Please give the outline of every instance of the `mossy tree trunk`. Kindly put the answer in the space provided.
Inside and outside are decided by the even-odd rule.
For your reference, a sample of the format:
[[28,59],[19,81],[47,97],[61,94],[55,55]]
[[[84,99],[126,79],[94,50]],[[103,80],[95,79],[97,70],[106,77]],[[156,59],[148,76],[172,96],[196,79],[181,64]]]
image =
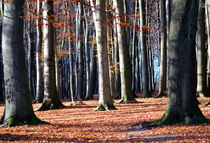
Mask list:
[[[116,109],[114,105],[113,104],[113,99],[111,95],[110,85],[109,72],[108,56],[107,41],[107,30],[105,24],[106,26],[106,0],[96,0],[96,4],[95,6],[92,0],[91,3],[93,12],[93,16],[95,25],[96,35],[96,39],[97,47],[98,57],[99,85],[99,104],[97,108],[96,109],[97,111],[106,110],[114,110]],[[94,8],[97,7],[97,9]]]
[[124,103],[131,102],[136,102],[132,90],[132,69],[130,59],[129,51],[129,47],[127,43],[126,30],[124,26],[123,27],[123,23],[125,23],[124,1],[120,0],[116,0],[112,2],[115,10],[116,8],[116,23],[118,43],[119,53],[120,70],[121,88],[121,99],[119,103],[126,102]]
[[206,46],[205,23],[205,10],[204,3],[205,5],[205,0],[200,0],[199,3],[199,8],[198,21],[197,42],[197,96],[199,97],[203,97],[207,96],[207,80],[206,76],[207,72],[206,68],[207,64],[207,51]]
[[61,101],[57,91],[56,84],[55,64],[55,29],[52,22],[53,22],[53,13],[54,15],[53,8],[53,1],[49,0],[46,0],[44,1],[43,2],[44,9],[43,14],[43,24],[44,22],[43,30],[44,50],[44,98],[43,103],[39,110],[47,110],[54,109],[63,108],[64,106]]
[[199,0],[174,0],[172,4],[172,10],[170,30],[170,34],[169,38],[170,40],[170,44],[168,54],[169,67],[168,78],[168,91],[169,89],[168,98],[169,98],[167,108],[163,118],[159,121],[155,123],[159,125],[164,124],[179,123],[194,124],[198,123],[209,122],[204,116],[198,106],[198,102],[196,96],[196,59],[195,44],[195,40],[197,25],[197,16],[198,10]]
[[29,91],[28,79],[27,75],[25,59],[25,55],[23,41],[23,19],[20,18],[20,16],[23,16],[23,12],[24,0],[16,0],[11,2],[4,4],[4,15],[3,19],[2,40],[2,45],[3,49],[2,50],[3,56],[4,70],[5,92],[6,100],[5,105],[5,109],[4,114],[2,120],[3,126],[13,126],[21,124],[38,124],[42,122],[35,116],[33,111],[31,95]]

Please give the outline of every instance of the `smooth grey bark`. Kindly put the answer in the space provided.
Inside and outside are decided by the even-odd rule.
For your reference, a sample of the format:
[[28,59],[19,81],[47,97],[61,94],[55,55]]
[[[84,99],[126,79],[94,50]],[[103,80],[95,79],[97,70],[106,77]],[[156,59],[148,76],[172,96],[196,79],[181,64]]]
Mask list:
[[77,15],[76,26],[76,42],[77,58],[77,68],[78,66],[77,75],[77,80],[76,95],[76,99],[81,100],[84,98],[83,90],[84,70],[84,65],[83,52],[84,44],[83,46],[84,35],[83,37],[84,33],[83,29],[84,17],[83,5],[82,3],[78,3],[77,8]]
[[1,1],[0,3],[1,7],[0,8],[0,103],[4,103],[4,90],[3,86],[4,82],[3,79],[4,81],[3,76],[3,62],[2,55],[3,57],[2,52],[2,24],[3,20],[2,22],[3,18],[3,5]]
[[116,21],[117,35],[118,41],[119,55],[119,59],[120,65],[119,63],[120,69],[121,88],[121,99],[119,103],[123,103],[123,102],[127,103],[128,102],[136,102],[132,90],[132,69],[130,59],[129,51],[129,47],[127,43],[126,31],[124,26],[120,25],[123,23],[125,23],[125,18],[124,14],[125,14],[123,7],[124,7],[124,2],[121,0],[114,0],[113,3],[114,8],[116,11]]
[[140,27],[141,29],[140,34],[140,38],[142,39],[140,39],[142,59],[142,79],[143,89],[144,97],[146,98],[151,97],[151,94],[149,88],[149,69],[148,58],[147,47],[146,40],[147,40],[145,28],[146,24],[146,4],[144,0],[139,0],[140,10]]
[[207,69],[207,74],[208,72],[207,77],[208,87],[207,85],[208,89],[208,94],[210,91],[210,1],[208,0],[206,0],[206,6],[205,4],[206,10],[206,20],[207,30],[207,34],[208,40],[207,38],[208,42],[207,40],[208,46],[208,52],[207,50],[208,54],[208,58]]
[[63,108],[64,106],[61,101],[59,96],[58,95],[56,86],[55,63],[55,29],[52,22],[54,20],[52,16],[54,14],[53,9],[53,1],[49,0],[46,0],[44,1],[43,2],[44,9],[43,14],[43,23],[44,23],[43,27],[43,31],[44,49],[44,98],[43,103],[39,110],[47,110],[54,109]]
[[[97,109],[96,107],[96,111],[107,110],[114,110],[116,109],[113,103],[113,99],[111,95],[110,87],[109,70],[108,58],[107,39],[107,31],[106,26],[104,26],[106,23],[106,0],[96,0],[96,2],[95,6],[92,0],[91,2],[93,13],[93,17],[95,25],[96,37],[97,49],[98,57],[98,61],[99,81],[99,103]],[[96,11],[95,7],[99,8]]]
[[26,124],[38,124],[42,122],[36,117],[33,111],[31,95],[30,96],[28,81],[26,66],[25,60],[25,56],[23,40],[23,19],[19,18],[23,15],[22,11],[23,11],[24,0],[17,0],[9,3],[5,3],[4,6],[3,28],[2,33],[2,43],[3,51],[2,49],[3,56],[4,70],[5,92],[6,100],[5,105],[5,109],[4,114],[2,119],[3,126],[13,126],[21,124],[21,125]]
[[166,111],[162,119],[155,123],[159,125],[166,124],[178,123],[193,124],[206,122],[209,122],[204,116],[198,106],[198,102],[196,96],[196,81],[197,83],[196,74],[196,61],[195,40],[197,25],[197,19],[199,0],[173,0],[172,5],[172,13],[171,17],[169,43],[170,43],[168,53],[169,68],[168,75],[168,98],[169,98]]
[[207,64],[207,54],[206,41],[205,24],[205,0],[200,0],[199,3],[199,10],[198,19],[198,23],[197,30],[198,28],[197,35],[197,96],[199,97],[203,97],[207,96],[207,80],[206,76],[207,72],[206,68]]
[[[42,21],[41,18],[38,18],[36,22],[37,26],[36,24],[36,31],[37,35],[36,42],[37,42],[36,47],[36,92],[35,103],[41,103],[43,101],[44,95],[44,88],[43,71],[43,61],[42,52],[43,54],[42,47],[42,29],[41,25],[40,25]],[[38,16],[41,15],[41,11],[42,3],[41,4],[40,0],[37,0],[37,12]]]
[[162,29],[161,32],[161,48],[160,46],[161,51],[160,56],[161,54],[160,61],[161,59],[160,64],[160,71],[159,88],[159,92],[157,97],[162,97],[167,95],[167,86],[166,82],[167,78],[167,29],[166,22],[167,24],[166,15],[166,0],[160,0],[160,13],[161,29]]

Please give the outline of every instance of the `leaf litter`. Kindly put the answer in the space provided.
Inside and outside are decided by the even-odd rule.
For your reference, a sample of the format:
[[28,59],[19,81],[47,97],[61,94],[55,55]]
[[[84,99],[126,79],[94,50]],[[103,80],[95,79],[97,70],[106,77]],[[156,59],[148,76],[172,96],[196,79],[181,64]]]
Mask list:
[[[39,119],[49,122],[50,124],[31,126],[20,126],[8,128],[0,128],[0,143],[9,142],[18,142],[22,143],[27,142],[79,142],[83,143],[94,142],[98,143],[103,142],[114,143],[123,142],[127,143],[132,142],[175,142],[173,143],[182,142],[210,142],[210,125],[205,124],[193,125],[175,125],[155,127],[153,128],[139,129],[139,127],[133,127],[132,125],[139,122],[157,120],[161,118],[165,110],[166,106],[167,98],[152,98],[146,99],[142,98],[138,98],[139,103],[119,104],[115,104],[118,110],[110,111],[104,111],[96,112],[92,111],[96,108],[98,102],[97,100],[83,101],[83,104],[70,104],[70,102],[63,102],[68,107],[64,109],[34,112]],[[203,106],[210,98],[203,98],[198,100],[201,102],[200,107],[204,115],[208,118],[210,118],[210,106]],[[4,108],[4,105],[0,105],[0,116],[2,116]],[[34,104],[33,106],[36,111],[42,104]],[[118,99],[114,102],[117,103]]]

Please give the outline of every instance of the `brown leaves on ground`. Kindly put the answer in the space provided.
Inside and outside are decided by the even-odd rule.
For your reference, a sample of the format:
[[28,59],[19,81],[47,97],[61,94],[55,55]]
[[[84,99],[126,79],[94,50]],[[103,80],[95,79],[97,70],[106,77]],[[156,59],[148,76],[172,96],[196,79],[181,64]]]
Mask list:
[[[10,142],[14,141],[23,143],[24,142],[79,142],[83,143],[90,142],[117,142],[115,143],[122,142],[193,142],[210,142],[210,125],[205,124],[188,126],[189,125],[179,125],[155,127],[155,128],[140,130],[138,128],[134,129],[132,125],[138,122],[147,121],[151,121],[160,119],[163,114],[165,110],[167,98],[156,99],[158,98],[144,99],[138,99],[139,103],[123,104],[115,104],[118,110],[112,111],[106,111],[96,112],[92,111],[96,108],[98,101],[83,101],[84,104],[78,104],[72,105],[65,109],[47,111],[43,111],[35,112],[38,117],[43,120],[52,123],[47,125],[29,126],[22,126],[7,128],[0,128],[0,142]],[[210,106],[205,107],[201,105],[200,107],[207,118],[210,118]],[[202,104],[206,103],[210,98],[199,99]],[[2,116],[3,108],[3,104],[0,107],[0,113]],[[37,104],[33,107],[36,109],[40,108],[40,104]],[[71,104],[68,101],[63,103],[67,106]]]

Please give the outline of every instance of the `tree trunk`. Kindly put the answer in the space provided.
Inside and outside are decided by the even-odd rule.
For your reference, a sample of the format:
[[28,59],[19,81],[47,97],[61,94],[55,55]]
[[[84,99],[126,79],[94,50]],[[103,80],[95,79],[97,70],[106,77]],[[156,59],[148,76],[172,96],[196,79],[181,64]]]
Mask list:
[[142,52],[141,50],[142,56],[142,80],[144,97],[146,98],[151,97],[151,94],[149,90],[149,76],[148,57],[147,51],[146,38],[147,40],[146,35],[146,12],[145,8],[146,8],[145,0],[139,0],[140,10],[140,25],[141,29],[140,34],[141,41],[140,39],[141,46]]
[[4,126],[13,126],[21,124],[38,124],[42,122],[36,117],[33,111],[32,104],[31,96],[29,90],[28,79],[26,70],[25,55],[23,41],[23,19],[20,18],[20,16],[23,16],[22,11],[23,11],[24,1],[22,0],[16,0],[16,1],[5,3],[4,6],[3,28],[2,33],[2,44],[3,49],[2,51],[3,55],[4,71],[5,91],[6,101],[4,114],[2,120]]
[[84,17],[83,5],[82,3],[78,3],[77,8],[77,16],[78,14],[76,22],[77,23],[76,25],[77,29],[76,30],[76,36],[77,34],[76,39],[77,37],[76,42],[77,58],[78,66],[77,64],[78,69],[77,73],[78,77],[77,80],[76,95],[76,99],[81,100],[84,98],[83,89],[84,72],[84,67],[83,50],[83,41],[82,41],[84,37],[83,35],[84,33],[83,29]]
[[43,103],[39,110],[45,110],[56,109],[64,107],[58,95],[56,88],[55,66],[55,29],[52,22],[54,20],[52,16],[53,14],[53,1],[49,0],[45,0],[43,3],[44,8],[43,15],[44,24],[43,29],[44,49],[44,98]]
[[[40,25],[42,21],[39,17],[37,20],[37,25],[36,29],[37,35],[36,54],[36,92],[35,103],[38,102],[36,103],[41,103],[43,101],[44,95],[44,89],[43,72],[43,67],[42,65],[43,61],[42,52],[43,54],[42,47],[42,29]],[[40,0],[37,0],[37,14],[40,15],[41,15],[41,12],[40,11],[42,6]]]
[[207,74],[208,89],[208,94],[210,91],[210,1],[208,0],[206,0],[206,20],[207,30],[208,44],[208,56],[207,71],[208,69]]
[[204,116],[198,106],[198,102],[196,96],[196,60],[195,43],[195,39],[197,24],[197,16],[199,0],[183,0],[181,1],[177,0],[173,0],[172,7],[172,13],[170,29],[170,34],[169,38],[170,40],[170,44],[168,54],[169,67],[168,78],[168,88],[169,92],[168,95],[169,99],[166,111],[163,117],[160,121],[156,122],[156,124],[164,124],[179,123],[194,124],[198,123],[209,122]]
[[206,47],[205,28],[205,10],[204,3],[205,5],[205,0],[200,0],[199,3],[199,10],[198,19],[198,23],[197,30],[198,28],[197,35],[197,96],[199,97],[203,97],[207,96],[207,80],[206,76],[207,72],[206,68],[207,64],[207,51]]
[[121,0],[115,0],[114,2],[113,0],[113,5],[116,10],[116,23],[118,42],[119,53],[120,69],[121,88],[121,99],[119,103],[121,103],[126,102],[124,103],[131,102],[136,102],[132,90],[132,69],[130,59],[129,51],[129,47],[127,43],[126,31],[124,26],[121,25],[124,23],[125,23],[125,13],[123,7],[124,9],[124,2]]
[[4,81],[3,76],[4,78],[3,73],[3,62],[2,55],[3,57],[2,52],[2,24],[3,20],[2,22],[3,18],[3,6],[1,5],[3,5],[1,1],[0,4],[1,4],[0,11],[0,103],[4,103],[4,93],[3,82],[4,84],[3,79]]
[[[110,87],[109,72],[108,56],[107,43],[107,30],[105,25],[106,23],[106,0],[96,0],[96,4],[94,7],[93,1],[91,1],[93,9],[93,16],[95,25],[96,33],[97,50],[98,54],[98,58],[99,74],[99,106],[95,109],[99,111],[104,110],[114,110],[116,109],[114,105],[113,104],[113,99],[111,95]],[[96,10],[95,8],[96,7],[100,10]]]
[[161,36],[161,56],[160,71],[159,88],[159,92],[157,97],[162,97],[167,95],[167,90],[166,92],[167,88],[166,84],[167,74],[167,35],[166,18],[166,0],[160,0],[160,11],[161,19],[160,17],[161,23],[161,29],[162,27]]

